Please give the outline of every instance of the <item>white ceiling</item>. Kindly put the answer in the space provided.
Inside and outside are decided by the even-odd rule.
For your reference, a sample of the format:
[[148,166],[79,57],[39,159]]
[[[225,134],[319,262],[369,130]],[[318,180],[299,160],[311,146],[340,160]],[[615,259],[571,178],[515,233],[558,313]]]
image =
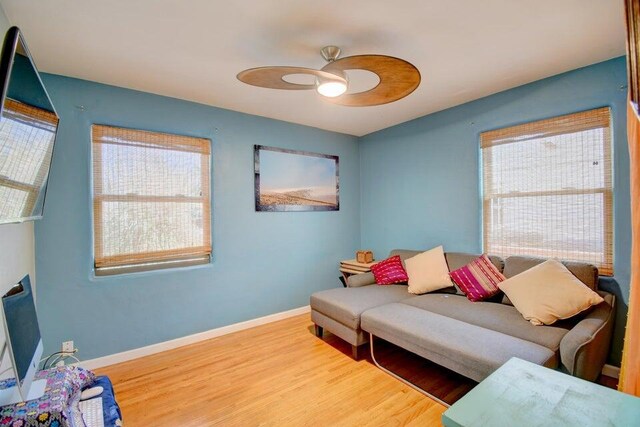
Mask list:
[[[443,109],[542,78],[625,54],[623,0],[398,0],[394,1],[372,0],[226,0],[0,0],[11,23],[21,28],[39,68],[45,71],[198,102],[229,109],[359,136]],[[345,107],[328,103],[313,91],[287,91],[257,88],[240,83],[234,76],[243,69],[267,65],[287,65],[320,68],[325,64],[318,50],[327,43],[341,46],[344,56],[359,54],[384,54],[400,57],[416,65],[422,74],[422,83],[414,93],[395,103],[373,107]],[[366,72],[350,77],[356,85],[360,78],[375,82]]]

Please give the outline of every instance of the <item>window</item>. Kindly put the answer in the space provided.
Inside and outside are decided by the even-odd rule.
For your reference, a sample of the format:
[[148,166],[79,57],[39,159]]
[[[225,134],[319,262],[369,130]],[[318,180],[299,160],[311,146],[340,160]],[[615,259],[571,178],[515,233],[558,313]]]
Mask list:
[[596,265],[602,275],[613,275],[613,227],[612,200],[613,196],[610,115],[610,108],[601,108],[481,133],[483,181],[484,252],[503,256],[518,255],[530,255],[586,262]]
[[210,142],[205,139],[97,125],[92,126],[94,234],[95,271],[97,275],[103,275],[207,263],[211,253],[210,210]]
[[0,197],[3,202],[0,206],[0,219],[14,219],[27,218],[41,215],[40,209],[37,209],[38,196],[47,179],[50,161],[53,149],[53,145],[58,119],[54,113],[7,98],[4,105],[3,119],[0,124]]

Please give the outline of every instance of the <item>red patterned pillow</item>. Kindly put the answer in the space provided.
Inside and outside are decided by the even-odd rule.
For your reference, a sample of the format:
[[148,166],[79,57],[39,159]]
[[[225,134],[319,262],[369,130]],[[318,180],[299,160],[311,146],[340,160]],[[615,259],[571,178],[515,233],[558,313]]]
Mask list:
[[466,265],[456,270],[450,272],[450,277],[466,295],[469,300],[474,301],[480,301],[491,297],[500,292],[497,284],[506,279],[485,254]]
[[374,275],[377,284],[382,285],[387,285],[404,282],[408,282],[408,277],[401,260],[400,256],[396,255],[375,264],[371,266],[371,271]]

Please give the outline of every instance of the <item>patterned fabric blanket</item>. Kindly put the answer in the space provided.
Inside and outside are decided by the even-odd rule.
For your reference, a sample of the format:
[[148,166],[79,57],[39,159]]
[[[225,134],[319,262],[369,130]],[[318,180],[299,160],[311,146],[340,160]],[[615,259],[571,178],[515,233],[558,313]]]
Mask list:
[[[92,384],[95,380],[95,376],[92,372],[78,367],[64,366],[40,371],[35,375],[35,380],[46,379],[47,383],[44,395],[38,399],[0,407],[0,427],[75,427],[84,426],[79,415],[78,404],[81,390]],[[16,384],[14,378],[0,381],[0,389],[7,388]]]

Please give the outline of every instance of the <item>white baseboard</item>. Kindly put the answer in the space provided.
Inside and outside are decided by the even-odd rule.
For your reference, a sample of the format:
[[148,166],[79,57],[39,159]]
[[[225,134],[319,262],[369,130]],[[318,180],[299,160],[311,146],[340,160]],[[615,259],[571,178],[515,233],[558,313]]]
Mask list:
[[295,316],[310,312],[310,306],[305,306],[286,311],[217,328],[183,337],[147,346],[89,360],[85,360],[75,364],[87,369],[94,369],[119,363],[162,352],[209,339],[236,332]]
[[[114,354],[93,359],[85,360],[75,364],[86,369],[95,369],[131,360],[173,349],[209,339],[244,330],[303,314],[310,312],[310,306],[305,306],[229,325],[194,334],[179,338],[143,347]],[[616,366],[605,364],[602,370],[602,374],[609,377],[619,379],[620,368]]]
[[620,372],[620,368],[616,366],[605,364],[603,367],[602,371],[602,375],[604,375],[612,378],[619,379]]

